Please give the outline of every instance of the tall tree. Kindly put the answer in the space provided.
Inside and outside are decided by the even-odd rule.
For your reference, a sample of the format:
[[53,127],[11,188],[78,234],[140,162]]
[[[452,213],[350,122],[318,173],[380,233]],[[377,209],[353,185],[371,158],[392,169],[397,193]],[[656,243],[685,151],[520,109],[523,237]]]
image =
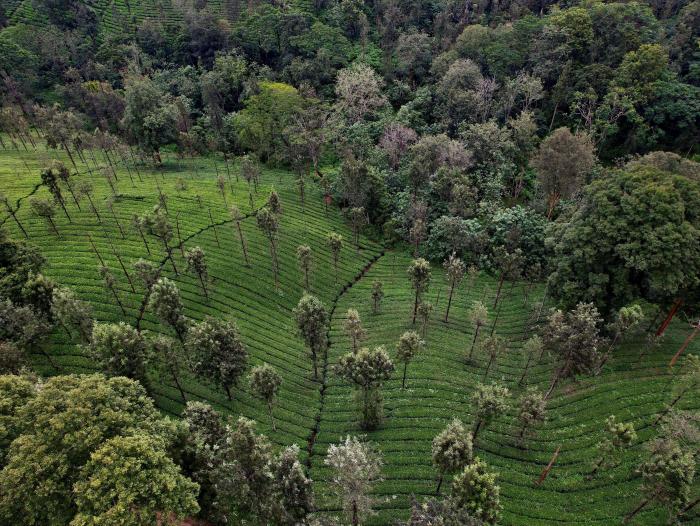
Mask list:
[[308,294],[304,294],[294,310],[294,314],[299,334],[304,341],[311,354],[314,373],[314,379],[318,379],[318,355],[327,349],[327,336],[329,317],[324,304],[317,298]]
[[416,331],[406,331],[401,336],[397,344],[396,356],[398,362],[403,363],[402,388],[405,388],[406,382],[406,374],[408,365],[419,351],[424,347],[425,343]]
[[479,301],[474,301],[468,315],[469,319],[474,326],[475,327],[474,334],[467,360],[471,361],[476,342],[479,336],[480,329],[488,323],[488,310],[486,306]]
[[588,481],[596,475],[600,468],[611,467],[618,461],[624,450],[630,447],[637,437],[633,423],[627,423],[617,422],[615,415],[610,415],[605,422],[605,429],[606,435],[598,444],[599,457],[593,466],[592,470],[587,477]]
[[472,463],[465,467],[463,471],[454,477],[452,489],[452,496],[458,507],[467,509],[478,519],[482,520],[486,525],[495,525],[500,517],[500,489],[496,483],[496,474],[487,472],[487,464],[477,457]]
[[380,310],[382,300],[384,296],[383,285],[381,281],[374,281],[372,285],[372,306],[373,314],[378,314]]
[[184,403],[187,403],[187,398],[181,381],[182,371],[185,361],[182,345],[177,341],[167,336],[162,335],[158,335],[149,342],[152,348],[152,354],[158,358],[158,364],[159,368],[165,369],[173,381]]
[[264,207],[257,212],[256,217],[257,225],[263,233],[268,239],[274,281],[276,289],[279,285],[279,280],[278,276],[279,270],[279,266],[277,252],[277,246],[279,225],[279,221],[277,216],[270,208]]
[[359,344],[366,338],[367,334],[364,328],[363,328],[359,313],[356,309],[350,308],[347,312],[343,327],[345,331],[351,340],[351,346],[353,353],[358,352]]
[[348,436],[339,444],[330,444],[324,464],[332,469],[331,484],[336,490],[341,500],[341,504],[347,519],[352,526],[359,526],[367,516],[371,514],[374,500],[370,492],[374,484],[381,481],[380,473],[383,462],[381,456],[371,444],[360,442],[357,437]]
[[181,344],[185,342],[185,336],[188,330],[188,321],[184,314],[184,308],[181,299],[179,290],[175,283],[167,278],[163,277],[158,279],[151,288],[148,303],[149,307],[163,324],[172,328]]
[[462,469],[472,462],[473,449],[472,434],[459,419],[455,418],[432,440],[432,459],[433,465],[438,469],[438,483],[436,491],[436,495],[440,495],[440,490],[444,480],[445,475],[456,472]]
[[309,276],[311,271],[312,261],[312,255],[311,248],[307,245],[301,245],[297,247],[297,251],[296,253],[299,266],[302,273],[304,277],[304,288],[306,292],[310,292],[310,283]]
[[327,245],[330,249],[333,261],[334,269],[334,279],[337,283],[338,268],[338,264],[340,259],[341,252],[343,245],[343,239],[342,235],[334,232],[330,232],[327,236]]
[[362,405],[362,419],[361,424],[364,429],[375,429],[380,423],[382,419],[382,407],[381,388],[384,382],[389,379],[394,370],[394,366],[384,348],[380,346],[373,349],[363,348],[356,352],[352,352],[341,357],[334,371],[342,378],[354,384],[360,390]]
[[266,363],[252,369],[250,376],[250,383],[251,389],[254,393],[265,401],[267,405],[271,423],[271,426],[274,432],[276,428],[273,412],[274,403],[282,383],[282,378],[276,370],[277,369]]
[[477,384],[471,398],[474,409],[475,421],[473,436],[474,444],[476,442],[479,432],[486,428],[495,418],[503,414],[507,408],[510,396],[510,392],[506,387],[496,384]]
[[208,272],[205,253],[198,245],[184,252],[188,270],[194,272],[198,277],[204,293],[207,298],[209,297],[207,284],[208,278]]
[[464,263],[453,253],[449,257],[443,264],[446,274],[445,274],[449,287],[448,301],[445,313],[444,322],[448,323],[450,310],[454,292],[456,287],[458,287],[464,275],[466,267]]
[[91,356],[107,376],[123,376],[140,381],[144,386],[148,386],[147,367],[149,360],[149,350],[146,341],[141,334],[132,327],[122,322],[117,324],[105,323],[95,323],[88,349]]
[[518,439],[521,444],[525,441],[527,434],[531,432],[534,426],[544,421],[546,417],[546,401],[543,394],[535,388],[530,388],[520,396],[518,412],[518,418],[520,425],[520,431]]
[[247,245],[241,226],[241,221],[243,217],[239,209],[234,204],[230,209],[230,213],[233,220],[235,224],[239,239],[246,266],[250,267],[250,263],[248,257]]
[[185,342],[185,346],[192,359],[193,370],[201,379],[210,381],[224,389],[229,400],[232,400],[231,389],[237,386],[242,375],[247,367],[248,355],[245,345],[242,341],[237,327],[232,320],[221,320],[207,316],[202,322],[194,325],[188,330]]
[[412,324],[415,325],[418,307],[423,293],[426,292],[429,286],[431,277],[431,271],[429,262],[423,258],[419,258],[412,261],[407,270],[408,275],[415,293],[413,311]]

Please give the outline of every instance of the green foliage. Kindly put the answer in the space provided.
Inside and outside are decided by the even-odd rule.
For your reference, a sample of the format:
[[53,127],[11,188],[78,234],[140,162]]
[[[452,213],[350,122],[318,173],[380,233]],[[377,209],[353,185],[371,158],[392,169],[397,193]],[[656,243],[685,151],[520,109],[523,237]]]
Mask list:
[[689,296],[700,283],[700,248],[692,241],[698,237],[700,218],[695,211],[700,209],[700,186],[696,182],[649,167],[640,167],[625,171],[615,171],[591,184],[586,193],[584,205],[578,209],[568,221],[557,226],[552,233],[555,267],[550,277],[550,287],[565,306],[570,307],[579,302],[593,302],[606,318],[619,308],[639,299],[669,303],[675,298]]
[[485,463],[477,457],[460,473],[454,477],[452,488],[452,497],[458,507],[467,509],[477,518],[483,520],[485,524],[496,524],[499,518],[501,509],[500,500],[500,489],[496,482],[496,474],[487,472]]
[[459,419],[455,418],[432,441],[432,461],[439,473],[438,493],[445,475],[456,472],[464,468],[472,462],[473,449],[472,434],[467,428]]

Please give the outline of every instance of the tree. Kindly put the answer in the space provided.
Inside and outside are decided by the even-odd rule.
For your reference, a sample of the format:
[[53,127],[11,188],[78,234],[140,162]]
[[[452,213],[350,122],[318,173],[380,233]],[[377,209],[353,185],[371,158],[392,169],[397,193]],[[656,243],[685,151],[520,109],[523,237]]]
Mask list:
[[384,296],[383,285],[381,281],[374,281],[372,285],[372,304],[373,314],[378,314],[380,310],[382,300]]
[[523,444],[527,433],[531,431],[534,426],[544,421],[546,417],[546,401],[543,394],[534,387],[529,389],[520,397],[519,406],[518,418],[520,425],[519,441]]
[[299,335],[304,341],[311,354],[314,373],[314,379],[318,379],[318,354],[326,350],[327,344],[327,334],[329,319],[327,311],[324,304],[317,298],[308,294],[304,294],[293,311],[295,318]]
[[507,347],[507,342],[504,338],[494,335],[486,338],[480,345],[482,353],[488,356],[489,360],[484,376],[483,381],[485,381],[489,373],[492,366],[496,361],[497,357],[505,351]]
[[469,319],[474,326],[475,330],[467,360],[471,362],[474,348],[478,338],[480,330],[488,321],[488,308],[479,301],[474,301],[468,315]]
[[187,319],[184,314],[184,308],[181,299],[179,290],[175,283],[167,278],[163,277],[157,280],[151,289],[150,296],[148,302],[149,307],[163,324],[171,327],[177,336],[178,340],[182,343],[184,343],[188,327]]
[[408,522],[398,522],[398,526],[484,526],[483,522],[475,517],[470,511],[465,508],[458,508],[454,500],[450,498],[439,500],[436,498],[431,498],[421,504],[413,496],[411,506],[411,513]]
[[110,439],[90,455],[90,459],[83,467],[80,480],[74,485],[77,513],[71,524],[80,525],[98,524],[103,521],[115,521],[144,526],[157,523],[165,512],[168,516],[167,520],[182,519],[199,511],[197,500],[199,486],[182,475],[179,468],[167,454],[165,441],[148,435],[117,436]]
[[450,308],[452,303],[453,295],[455,288],[458,287],[464,275],[466,268],[465,264],[453,253],[449,257],[443,264],[446,273],[445,275],[449,285],[448,303],[446,308],[445,317],[445,323],[448,323]]
[[426,338],[428,326],[433,308],[433,304],[429,302],[425,301],[421,301],[418,306],[417,313],[419,319],[421,323],[421,334],[423,338]]
[[589,480],[593,478],[601,467],[614,466],[616,462],[625,450],[630,447],[637,437],[633,424],[617,422],[615,416],[611,415],[606,419],[605,426],[606,436],[598,444],[599,456],[587,478]]
[[314,509],[314,497],[312,485],[312,480],[307,477],[299,460],[299,447],[295,444],[282,450],[278,456],[271,461],[271,468],[274,476],[275,498],[278,504],[276,512],[276,523],[286,526],[293,526],[306,523],[307,517]]
[[148,387],[147,368],[149,361],[149,349],[143,336],[132,327],[123,322],[117,324],[105,323],[95,323],[93,329],[88,349],[95,362],[108,377],[121,376],[141,381],[144,386]]
[[183,350],[181,344],[168,336],[158,335],[150,342],[152,349],[152,354],[159,357],[158,366],[167,370],[180,394],[183,402],[187,404],[187,398],[180,379],[182,366],[184,361]]
[[301,245],[297,247],[297,258],[299,265],[301,271],[304,277],[304,287],[305,291],[309,292],[310,290],[309,275],[311,270],[312,260],[312,255],[311,248],[307,245]]
[[381,481],[380,473],[383,462],[379,453],[372,445],[360,442],[357,437],[347,436],[344,441],[337,445],[330,444],[324,464],[333,470],[330,482],[339,495],[347,520],[354,526],[360,526],[364,519],[371,514],[374,501],[370,494],[373,485]]
[[603,342],[599,328],[602,320],[596,308],[591,304],[579,303],[575,309],[565,314],[560,309],[552,312],[544,329],[542,336],[545,347],[553,352],[559,361],[559,365],[556,369],[549,389],[544,397],[549,398],[560,379],[581,374],[598,374],[602,356],[599,349]]
[[429,262],[423,258],[413,259],[407,270],[408,275],[415,293],[412,323],[414,326],[416,319],[418,306],[421,300],[422,295],[429,287],[431,276],[431,271]]
[[76,328],[83,344],[88,341],[92,335],[93,319],[91,306],[87,303],[79,299],[72,290],[66,287],[55,287],[52,292],[51,310],[53,318],[59,322],[70,334],[70,327]]
[[206,260],[204,251],[198,245],[185,252],[185,260],[187,261],[188,271],[192,271],[198,276],[201,285],[206,297],[208,298],[208,290],[206,284],[208,280],[208,274]]
[[607,351],[601,363],[604,364],[613,351],[615,346],[624,336],[628,332],[641,323],[644,318],[644,314],[641,306],[637,304],[621,307],[617,313],[613,322],[610,326],[610,330],[613,336]]
[[476,443],[477,437],[480,431],[484,429],[497,417],[504,413],[508,406],[508,401],[510,396],[510,392],[506,387],[496,384],[484,385],[486,384],[477,384],[471,398],[474,409],[475,419],[475,425],[473,435],[473,442]]
[[352,349],[353,353],[357,353],[359,343],[366,338],[367,334],[361,323],[359,312],[355,309],[348,309],[344,323],[344,329],[350,338],[352,343]]
[[700,247],[691,241],[697,238],[700,227],[700,219],[688,211],[700,206],[700,184],[688,178],[645,166],[625,171],[616,170],[592,183],[586,190],[583,204],[571,217],[566,226],[556,227],[552,234],[555,264],[549,280],[550,288],[564,307],[571,308],[579,302],[593,302],[607,320],[620,308],[642,299],[655,303],[668,305],[678,300],[689,299],[700,283]]
[[275,400],[280,388],[282,381],[281,377],[274,367],[266,363],[252,369],[250,376],[250,382],[251,390],[255,393],[267,403],[272,429],[276,430],[275,422],[273,414],[273,408]]
[[393,122],[388,125],[384,130],[383,134],[379,142],[379,146],[384,150],[388,158],[389,164],[393,170],[397,170],[403,156],[407,151],[410,146],[418,140],[418,135],[414,130],[403,125],[401,123]]
[[498,285],[493,307],[495,310],[498,305],[501,295],[503,284],[506,279],[515,280],[520,276],[523,264],[523,256],[522,251],[518,248],[512,251],[508,251],[505,247],[499,246],[494,251],[494,259],[500,271]]
[[348,212],[353,230],[354,240],[355,245],[358,253],[360,248],[360,232],[362,228],[367,221],[364,207],[352,207]]
[[167,214],[160,206],[156,206],[151,213],[146,215],[144,218],[144,222],[150,234],[156,236],[163,244],[167,259],[169,259],[173,267],[174,272],[177,276],[178,272],[172,253],[173,249],[170,245],[173,235],[172,228],[168,221]]
[[445,475],[456,472],[462,469],[472,462],[473,449],[472,434],[459,419],[455,418],[432,440],[432,461],[439,474],[436,495],[440,495],[440,489],[442,485]]
[[671,518],[673,518],[678,510],[688,503],[695,475],[696,463],[693,452],[684,452],[675,441],[661,441],[652,445],[651,457],[643,462],[638,471],[642,478],[641,491],[643,498],[636,508],[627,515],[623,522],[628,523],[645,507],[650,503],[656,502],[667,507]]
[[[5,466],[0,473],[0,522],[22,526],[37,524],[69,524],[81,511],[89,513],[89,508],[78,509],[78,499],[89,499],[110,487],[110,481],[116,481],[120,470],[102,478],[102,486],[92,477],[90,488],[78,496],[73,490],[77,483],[82,488],[88,479],[87,464],[96,469],[111,469],[106,457],[104,462],[91,462],[92,455],[115,437],[138,437],[151,436],[162,441],[164,451],[168,450],[174,435],[173,424],[163,419],[144,389],[138,382],[122,377],[106,378],[100,374],[50,377],[44,382],[40,390],[17,410],[17,417],[21,423],[21,433],[9,448]],[[157,493],[165,500],[156,503],[158,511],[163,511],[168,498],[192,492],[191,496],[181,502],[193,503],[185,512],[196,512],[196,487],[179,479],[174,479],[179,484],[162,486]],[[174,468],[164,460],[160,465],[165,475],[172,474]],[[115,496],[119,499],[130,499],[129,491]],[[149,479],[160,480],[155,471],[151,471]],[[154,518],[146,521],[136,524],[154,524]]]
[[327,236],[327,245],[330,249],[333,260],[334,268],[334,278],[337,283],[338,268],[338,264],[343,246],[343,239],[342,235],[334,232],[330,232]]
[[496,474],[487,472],[487,465],[478,457],[453,479],[452,496],[458,507],[465,508],[472,513],[477,519],[481,519],[486,524],[495,525],[500,515],[500,489],[496,483]]
[[568,128],[558,128],[542,142],[536,154],[531,160],[531,164],[536,170],[541,187],[547,199],[547,217],[551,216],[560,199],[572,197],[581,187],[585,183],[585,178],[593,168],[596,162],[593,143],[587,135],[580,133],[572,134]]
[[351,66],[340,71],[335,84],[336,101],[335,110],[351,125],[372,116],[388,102],[381,91],[381,79],[373,69],[368,65],[357,62]]
[[41,178],[42,184],[46,187],[53,197],[55,202],[59,204],[63,210],[69,222],[72,222],[70,215],[69,215],[65,206],[65,202],[60,187],[58,173],[60,169],[60,165],[53,165],[41,171]]
[[49,223],[52,229],[58,237],[60,234],[54,221],[55,213],[56,215],[55,208],[51,202],[45,199],[35,197],[31,197],[29,202],[33,212],[38,216],[42,218]]
[[19,220],[16,215],[17,209],[13,208],[10,203],[9,199],[4,193],[0,192],[0,203],[2,203],[7,211],[20,229],[25,237],[25,238],[29,239],[29,236],[23,225]]
[[336,375],[354,384],[358,388],[361,395],[362,411],[362,417],[361,426],[365,429],[374,429],[380,424],[382,417],[381,387],[384,382],[389,379],[394,370],[394,366],[384,348],[380,346],[373,349],[363,348],[356,352],[352,352],[341,357],[335,368]]
[[258,91],[244,101],[245,108],[236,114],[234,118],[234,125],[242,146],[255,152],[262,161],[275,160],[283,153],[284,130],[292,123],[294,116],[298,114],[303,105],[303,100],[297,89],[290,85],[279,82],[263,81],[257,83]]
[[103,280],[107,289],[111,292],[114,299],[120,308],[121,311],[124,316],[127,316],[127,313],[120,299],[117,289],[117,281],[114,275],[110,269],[107,266],[101,265],[99,267],[99,273]]
[[405,388],[407,366],[415,356],[423,347],[425,343],[420,337],[418,333],[414,331],[406,331],[401,336],[397,344],[397,361],[403,364],[402,388]]
[[522,375],[517,385],[521,385],[524,383],[534,359],[538,361],[544,350],[544,344],[541,337],[538,335],[532,335],[521,348],[521,354],[523,362],[524,362]]
[[243,234],[241,226],[241,221],[243,217],[239,209],[234,205],[230,209],[230,213],[232,218],[235,223],[240,243],[246,266],[250,266],[248,257],[247,246],[246,241]]
[[231,388],[236,387],[247,366],[248,354],[237,327],[232,320],[221,320],[208,316],[201,322],[194,325],[188,330],[185,342],[185,347],[192,360],[193,370],[201,379],[210,381],[224,389],[229,401],[232,401]]
[[264,207],[256,213],[257,225],[263,233],[268,239],[269,243],[269,247],[272,265],[272,270],[276,289],[278,286],[278,278],[279,266],[277,256],[277,239],[279,227],[279,222],[276,214],[269,208]]

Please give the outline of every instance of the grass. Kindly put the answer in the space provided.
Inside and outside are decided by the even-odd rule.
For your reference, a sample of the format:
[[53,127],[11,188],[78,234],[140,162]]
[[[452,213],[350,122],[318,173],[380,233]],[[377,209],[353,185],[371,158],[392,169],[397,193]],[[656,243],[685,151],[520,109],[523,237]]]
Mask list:
[[[409,328],[413,294],[405,271],[411,258],[400,251],[387,251],[364,237],[358,254],[350,244],[352,235],[336,208],[325,214],[319,189],[310,184],[304,209],[290,173],[266,169],[252,209],[249,204],[247,183],[235,180],[236,167],[226,191],[228,203],[236,203],[245,214],[262,205],[274,185],[284,204],[280,232],[280,291],[274,288],[267,244],[251,216],[242,221],[252,265],[245,268],[239,243],[215,183],[217,173],[226,174],[222,160],[213,158],[180,161],[169,155],[162,169],[130,167],[133,183],[125,166],[120,166],[115,213],[126,234],[124,240],[106,205],[110,189],[97,170],[76,177],[89,178],[96,188],[95,199],[104,222],[100,225],[84,200],[80,211],[66,195],[72,223],[57,209],[58,238],[29,210],[28,195],[48,197],[47,188],[40,186],[39,169],[55,156],[67,160],[62,152],[0,150],[0,187],[19,207],[18,216],[48,261],[46,273],[91,303],[99,321],[117,321],[124,317],[97,273],[98,258],[91,249],[88,234],[119,281],[119,297],[127,310],[127,321],[134,322],[141,304],[142,289],[132,292],[112,249],[118,252],[130,271],[132,262],[141,257],[163,265],[163,252],[156,239],[149,236],[150,256],[130,223],[131,216],[151,209],[158,200],[158,185],[167,196],[171,223],[178,214],[184,247],[201,246],[206,253],[210,277],[210,299],[205,299],[196,276],[184,272],[186,265],[176,249],[177,277],[168,263],[163,270],[181,289],[188,317],[198,321],[207,315],[235,318],[250,352],[252,366],[266,361],[278,369],[284,380],[275,413],[277,432],[271,431],[265,404],[251,394],[244,381],[229,402],[223,392],[187,376],[184,383],[188,398],[207,401],[226,414],[253,417],[277,445],[298,443],[304,453],[311,444],[310,464],[321,511],[336,514],[339,507],[329,492],[323,459],[328,446],[347,434],[362,434],[350,387],[333,375],[332,366],[351,346],[341,327],[348,307],[358,308],[369,336],[364,345],[385,345],[392,356],[400,334]],[[669,399],[670,373],[665,365],[687,333],[685,325],[675,322],[660,348],[637,361],[645,336],[637,332],[618,348],[600,377],[562,383],[549,402],[548,419],[523,449],[516,444],[517,427],[515,403],[509,412],[480,434],[476,451],[499,475],[503,507],[503,525],[615,524],[638,502],[638,481],[632,473],[654,432],[650,424]],[[401,389],[401,370],[384,387],[386,421],[368,436],[384,454],[384,481],[376,486],[378,513],[369,523],[386,525],[406,516],[411,495],[428,496],[435,491],[435,472],[430,461],[431,440],[454,416],[472,424],[470,397],[474,385],[483,379],[486,358],[479,355],[469,364],[463,359],[474,334],[466,313],[475,298],[491,305],[497,282],[483,274],[471,285],[465,279],[454,297],[449,324],[443,322],[447,289],[441,267],[434,265],[432,285],[426,299],[435,305],[426,336],[427,346],[408,368],[407,389]],[[311,361],[295,332],[292,311],[302,293],[302,277],[296,265],[296,246],[309,243],[314,255],[312,289],[333,311],[325,381],[313,381]],[[508,339],[508,349],[493,366],[488,378],[506,383],[516,399],[525,388],[517,386],[522,367],[518,350],[528,335],[527,320],[542,297],[543,287],[535,287],[527,304],[523,298],[525,284],[507,285],[496,333]],[[604,419],[611,414],[636,424],[640,438],[619,465],[589,482],[584,479],[596,457],[596,444],[602,436]],[[55,371],[39,353],[34,358],[35,367],[44,374],[92,371],[93,365],[82,349],[57,330],[51,352],[61,369]],[[156,402],[163,411],[176,416],[184,406],[173,384],[166,377],[153,383]],[[342,233],[347,241],[336,277],[324,237],[331,229]],[[532,368],[526,384],[547,388],[553,366],[546,359]],[[372,281],[383,281],[385,294],[380,314],[371,314]],[[539,488],[532,485],[559,445],[562,452],[548,479]],[[663,510],[651,508],[640,514],[637,524],[657,525],[666,522]],[[0,220],[14,237],[22,236],[19,230],[3,211]],[[143,325],[148,331],[164,331],[148,312]],[[682,407],[700,409],[700,398],[688,396]],[[178,193],[175,182],[181,176],[189,189]]]

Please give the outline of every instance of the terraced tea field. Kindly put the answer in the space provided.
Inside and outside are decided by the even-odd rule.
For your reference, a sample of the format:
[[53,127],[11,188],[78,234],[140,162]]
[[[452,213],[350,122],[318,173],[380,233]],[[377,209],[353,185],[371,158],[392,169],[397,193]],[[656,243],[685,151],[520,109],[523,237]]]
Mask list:
[[[261,185],[250,206],[247,182],[235,180],[239,168],[232,166],[226,186],[226,204],[236,204],[247,217],[241,223],[248,245],[251,267],[245,265],[238,238],[216,183],[217,174],[227,175],[223,161],[213,158],[182,161],[167,155],[163,169],[120,164],[113,213],[108,207],[110,188],[100,171],[79,162],[80,175],[74,181],[90,180],[101,223],[83,198],[79,208],[66,195],[70,221],[58,208],[56,219],[58,237],[29,209],[29,195],[49,197],[47,189],[40,185],[39,169],[54,157],[63,155],[54,151],[1,151],[0,156],[0,188],[19,206],[18,217],[49,262],[45,272],[92,303],[97,320],[135,322],[141,309],[143,288],[134,280],[134,291],[123,273],[117,254],[129,272],[135,259],[146,258],[163,267],[163,272],[180,286],[188,317],[199,321],[206,315],[235,318],[251,356],[251,365],[270,362],[284,377],[276,413],[277,431],[271,431],[264,403],[253,396],[244,381],[230,403],[223,392],[188,377],[184,383],[188,398],[207,401],[227,414],[249,416],[277,445],[299,443],[312,469],[320,510],[331,514],[340,507],[329,495],[323,458],[328,446],[347,434],[361,434],[350,387],[335,376],[331,367],[351,347],[342,327],[347,308],[358,308],[368,335],[365,345],[385,345],[392,356],[400,334],[409,328],[413,294],[405,272],[411,257],[400,250],[388,250],[362,236],[359,252],[351,244],[352,235],[337,208],[324,209],[319,189],[311,184],[303,207],[292,175],[283,171],[264,170]],[[672,325],[661,346],[638,360],[646,341],[643,330],[627,338],[598,378],[562,383],[549,402],[548,418],[524,449],[515,444],[518,431],[515,403],[507,414],[480,434],[476,451],[499,476],[505,525],[616,524],[638,501],[638,482],[632,471],[654,433],[651,424],[670,397],[671,374],[666,365],[689,329],[679,320]],[[426,334],[427,346],[408,368],[406,389],[402,389],[399,370],[384,388],[386,421],[368,436],[384,454],[384,480],[376,488],[378,514],[369,522],[384,525],[406,516],[411,495],[426,496],[434,493],[437,477],[429,459],[431,439],[455,416],[471,424],[470,396],[474,385],[484,379],[485,357],[477,355],[474,364],[464,360],[474,332],[466,313],[475,298],[492,305],[496,284],[494,278],[481,274],[471,285],[466,278],[454,297],[449,324],[442,321],[446,304],[446,285],[441,267],[435,264],[428,298],[435,306]],[[296,260],[296,246],[310,244],[313,254],[312,290],[332,311],[331,342],[321,382],[314,381],[310,359],[295,332],[292,310],[302,293],[302,280]],[[489,380],[500,380],[512,390],[514,401],[526,387],[518,385],[523,370],[519,349],[530,333],[529,316],[540,307],[544,286],[536,286],[525,301],[526,284],[507,285],[495,333],[508,339],[508,349],[490,370]],[[131,223],[131,216],[149,211],[158,201],[160,188],[166,194],[169,216],[184,249],[199,245],[206,251],[210,277],[210,298],[204,296],[196,276],[186,273],[180,250],[175,250],[176,276],[155,237],[147,236],[148,249]],[[584,479],[596,457],[596,444],[602,436],[604,418],[611,414],[635,424],[640,437],[619,466],[590,481]],[[274,288],[267,242],[255,223],[254,211],[264,203],[272,186],[280,193],[283,209],[280,228],[280,289]],[[34,358],[36,369],[45,374],[91,371],[94,367],[81,348],[57,330],[52,352],[55,368],[39,353]],[[184,407],[176,389],[166,377],[154,383],[154,393],[160,409],[175,416]],[[90,240],[118,280],[118,293],[125,316],[97,272],[99,260]],[[329,231],[341,232],[346,239],[337,275],[324,239]],[[525,384],[546,388],[553,372],[546,357],[532,369]],[[636,524],[657,525],[667,521],[663,510],[650,507],[639,515]],[[371,288],[374,280],[383,281],[385,297],[379,314],[371,313]],[[549,477],[540,487],[533,483],[559,446],[561,452]],[[15,238],[23,235],[3,210],[0,221]],[[149,312],[142,326],[149,331],[163,330]],[[700,409],[697,393],[681,402],[685,409]],[[696,514],[686,518],[689,525],[700,520]],[[98,165],[107,162],[97,155]]]

